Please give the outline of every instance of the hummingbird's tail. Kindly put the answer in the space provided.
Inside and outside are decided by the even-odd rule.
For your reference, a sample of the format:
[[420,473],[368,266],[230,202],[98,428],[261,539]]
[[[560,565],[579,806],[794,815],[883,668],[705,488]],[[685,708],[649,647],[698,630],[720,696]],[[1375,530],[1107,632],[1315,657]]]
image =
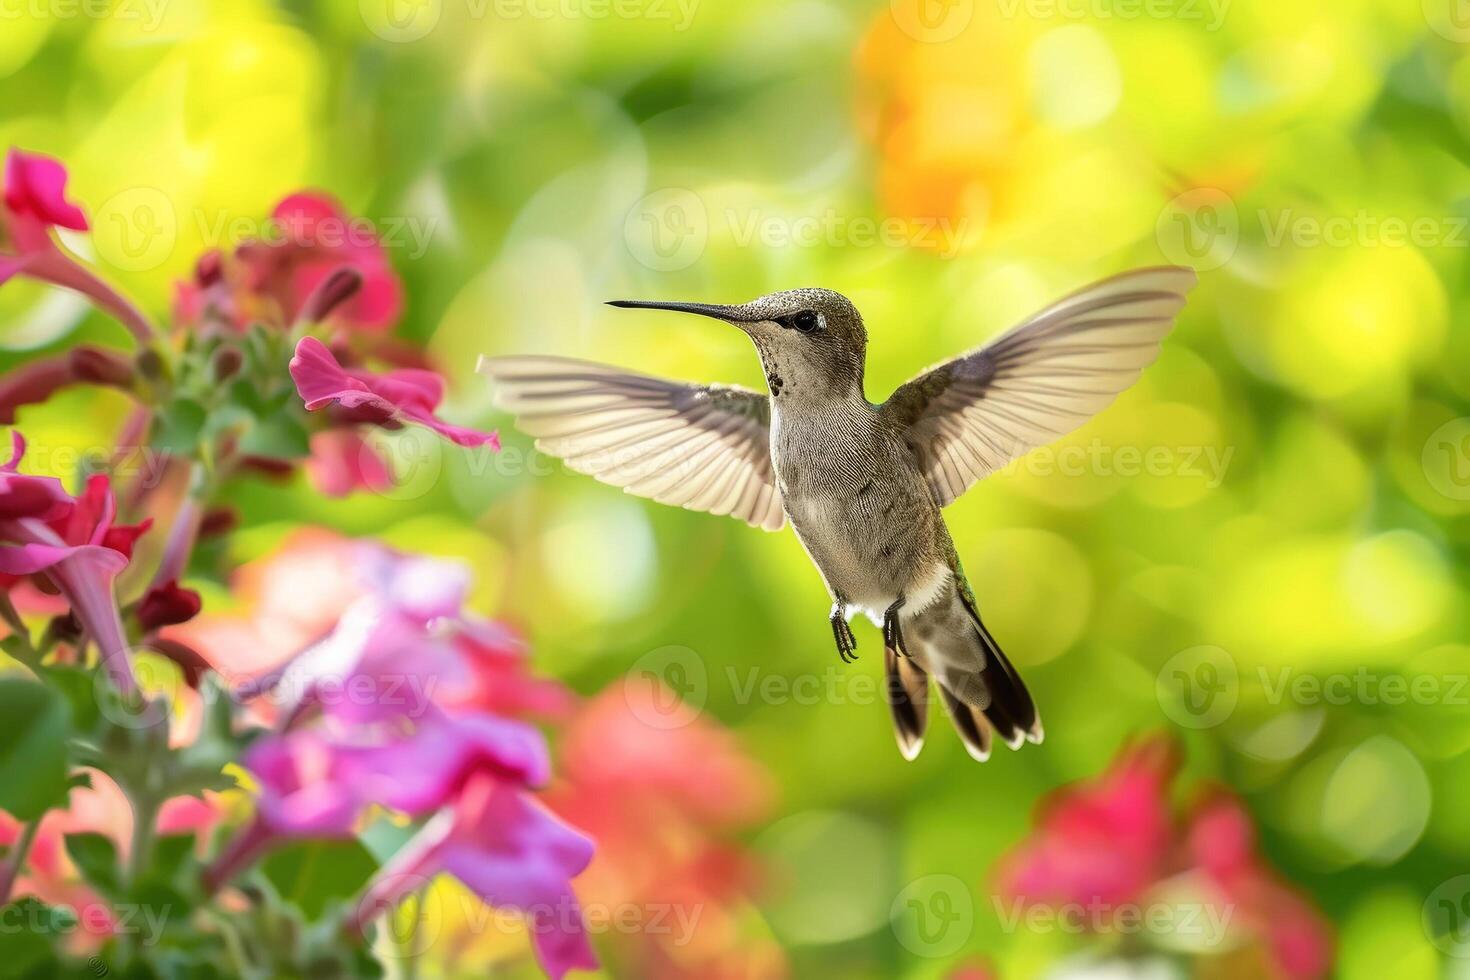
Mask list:
[[993,733],[1014,750],[1027,741],[1039,744],[1045,735],[1033,700],[1025,685],[980,618],[977,610],[963,590],[956,590],[957,604],[962,605],[964,629],[951,632],[941,643],[932,664],[942,700],[969,754],[981,762],[989,757]]

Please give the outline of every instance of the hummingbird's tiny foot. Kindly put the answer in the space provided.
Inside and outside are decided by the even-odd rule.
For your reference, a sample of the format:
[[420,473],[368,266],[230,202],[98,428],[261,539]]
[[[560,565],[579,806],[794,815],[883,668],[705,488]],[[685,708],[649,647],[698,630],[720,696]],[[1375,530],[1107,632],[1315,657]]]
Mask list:
[[844,663],[850,663],[857,659],[856,650],[856,639],[849,626],[843,614],[844,610],[842,603],[836,603],[833,607],[831,621],[835,640],[840,657]]
[[883,633],[885,646],[895,651],[899,656],[908,657],[901,626],[899,620],[899,613],[906,601],[901,594],[885,611],[883,621]]

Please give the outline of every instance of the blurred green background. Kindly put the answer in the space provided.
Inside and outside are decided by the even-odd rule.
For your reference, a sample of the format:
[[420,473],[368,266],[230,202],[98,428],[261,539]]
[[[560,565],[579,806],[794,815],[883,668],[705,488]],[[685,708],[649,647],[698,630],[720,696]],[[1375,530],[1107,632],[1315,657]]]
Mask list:
[[[915,764],[900,760],[877,691],[879,636],[859,627],[860,662],[842,669],[831,643],[824,589],[793,537],[645,502],[525,456],[529,442],[506,427],[500,457],[405,442],[397,460],[406,483],[385,495],[326,501],[300,482],[242,484],[239,561],[267,553],[290,527],[310,522],[476,563],[480,606],[525,628],[539,666],[587,694],[651,670],[736,736],[773,778],[774,806],[739,832],[766,872],[743,930],[782,944],[790,976],[932,977],[983,954],[1003,978],[1038,976],[1077,939],[1004,930],[983,888],[994,859],[1026,833],[1035,801],[1054,786],[1100,771],[1129,733],[1165,726],[1186,739],[1188,777],[1220,777],[1243,794],[1260,824],[1263,851],[1337,923],[1340,976],[1470,977],[1470,961],[1443,956],[1420,922],[1425,898],[1470,864],[1470,704],[1466,553],[1470,553],[1470,11],[1450,0],[1151,0],[752,1],[676,0],[369,0],[332,3],[35,0],[6,6],[0,30],[0,140],[63,158],[95,231],[76,246],[160,315],[200,251],[256,233],[274,202],[298,187],[321,187],[375,222],[409,294],[401,334],[424,344],[451,382],[449,418],[502,428],[472,370],[480,352],[579,355],[674,377],[760,384],[754,351],[720,325],[600,306],[615,297],[737,302],[774,289],[821,284],[853,297],[871,331],[868,397],[877,401],[922,367],[976,344],[1071,288],[1132,266],[1171,261],[1198,266],[1202,281],[1157,364],[1100,419],[973,489],[947,515],[988,623],[1031,684],[1047,724],[1046,744],[973,765],[941,722]],[[17,281],[0,292],[5,367],[85,336],[122,344],[123,333],[77,300]],[[121,396],[76,390],[20,418],[36,445],[106,446],[124,410]],[[890,920],[908,885],[951,874],[976,890],[956,948],[927,946]],[[1394,677],[1431,677],[1434,692],[1385,697]],[[1288,681],[1329,679],[1316,696]]]

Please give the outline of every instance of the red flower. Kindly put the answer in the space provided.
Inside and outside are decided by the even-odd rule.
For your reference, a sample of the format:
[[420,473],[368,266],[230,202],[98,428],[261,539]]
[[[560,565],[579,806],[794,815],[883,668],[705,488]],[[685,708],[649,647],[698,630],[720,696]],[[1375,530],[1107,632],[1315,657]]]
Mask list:
[[756,861],[731,834],[762,819],[771,804],[772,789],[768,773],[743,752],[733,734],[679,701],[669,689],[640,681],[611,686],[586,705],[564,733],[561,749],[563,779],[550,794],[551,807],[598,842],[598,853],[579,884],[581,895],[605,908],[661,906],[685,915],[700,910],[687,935],[646,933],[629,940],[630,974],[657,980],[784,976],[786,967],[782,950],[766,936],[746,929],[757,871]]
[[182,323],[197,326],[209,319],[240,331],[259,321],[284,329],[301,320],[326,323],[353,332],[381,333],[389,329],[402,314],[403,288],[373,227],[364,219],[353,217],[326,195],[298,192],[282,200],[272,212],[273,229],[265,238],[243,241],[229,256],[214,250],[201,257],[191,281],[176,285],[175,316]]
[[151,588],[140,601],[137,611],[137,619],[145,631],[151,632],[162,627],[178,625],[189,621],[199,614],[202,607],[201,597],[196,591],[180,587],[176,581],[170,581],[161,585]]
[[1034,835],[1004,859],[998,871],[998,889],[1008,894],[1041,903],[1115,906],[1134,901],[1160,877],[1172,843],[1168,788],[1178,764],[1173,744],[1161,736],[1138,742],[1123,752],[1104,775],[1091,782],[1064,788],[1043,805]]
[[497,433],[485,433],[445,423],[434,414],[444,395],[444,380],[434,372],[416,369],[396,369],[381,375],[359,369],[345,369],[321,341],[309,336],[300,341],[290,364],[290,372],[307,409],[312,412],[334,404],[346,413],[346,420],[394,427],[410,422],[429,428],[458,445],[469,447],[488,445],[498,451],[499,441]]
[[1295,980],[1314,980],[1327,974],[1332,960],[1332,933],[1327,922],[1311,903],[1280,880],[1255,851],[1255,831],[1248,814],[1239,800],[1221,789],[1206,794],[1190,816],[1185,843],[1186,855],[1194,870],[1202,875],[1220,903],[1235,910],[1232,926],[1263,941],[1281,976]]

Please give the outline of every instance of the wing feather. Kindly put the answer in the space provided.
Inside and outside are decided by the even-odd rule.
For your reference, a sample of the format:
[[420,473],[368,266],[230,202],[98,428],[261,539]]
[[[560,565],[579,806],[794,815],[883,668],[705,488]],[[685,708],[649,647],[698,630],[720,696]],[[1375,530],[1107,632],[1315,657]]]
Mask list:
[[1108,405],[1156,359],[1159,348],[1197,279],[1192,269],[1171,266],[1136,270],[1096,283],[1065,298],[982,347],[929,370],[899,388],[880,410],[905,430],[937,502],[946,506],[972,485],[1027,452],[1073,431]]
[[564,460],[569,468],[656,501],[738,518],[766,530],[777,530],[785,523],[769,450],[769,405],[766,396],[739,387],[686,384],[573,358],[533,357],[482,358],[477,371],[492,380],[495,405],[516,415],[516,426],[536,440],[536,448]]

